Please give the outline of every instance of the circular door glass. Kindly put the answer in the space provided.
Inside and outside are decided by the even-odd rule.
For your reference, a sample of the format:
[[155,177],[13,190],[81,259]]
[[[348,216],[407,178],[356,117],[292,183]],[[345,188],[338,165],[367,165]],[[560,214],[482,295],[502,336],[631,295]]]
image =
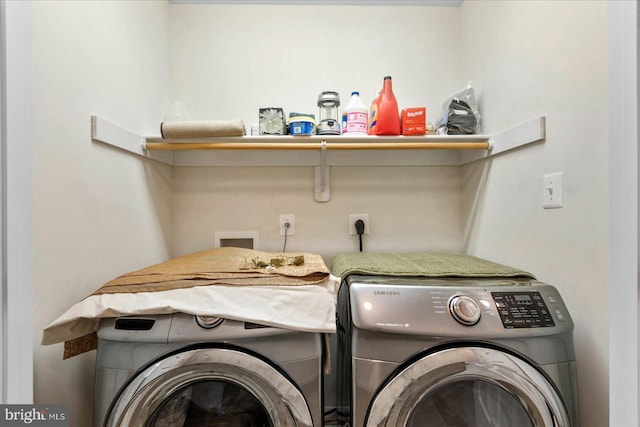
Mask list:
[[441,350],[417,359],[400,371],[381,388],[371,403],[365,425],[367,427],[470,426],[477,427],[516,426],[570,427],[570,420],[562,399],[544,375],[523,359],[496,349],[480,347],[460,347]]
[[230,381],[218,380],[210,380],[206,381],[198,381],[177,391],[164,400],[156,409],[145,424],[145,427],[197,427],[202,426],[225,427],[273,427],[266,409],[254,395],[244,388]]
[[134,376],[118,395],[108,413],[105,427],[130,427],[134,426],[157,427],[312,427],[313,423],[307,402],[299,389],[277,369],[267,362],[252,355],[235,349],[209,348],[198,348],[175,353],[150,364]]
[[434,427],[459,426],[490,427],[510,427],[517,426],[522,427],[533,426],[530,416],[522,404],[509,393],[502,388],[490,382],[481,380],[462,380],[450,382],[437,387],[417,403],[408,418],[406,427],[421,427],[425,426]]

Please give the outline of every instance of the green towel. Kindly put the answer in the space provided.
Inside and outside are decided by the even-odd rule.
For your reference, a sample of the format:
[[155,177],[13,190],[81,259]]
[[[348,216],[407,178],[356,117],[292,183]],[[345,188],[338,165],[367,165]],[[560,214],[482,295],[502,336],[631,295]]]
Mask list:
[[430,253],[415,253],[399,254],[361,252],[357,253],[341,253],[334,258],[332,266],[332,273],[336,276],[343,278],[350,274],[395,276],[436,277],[505,277],[514,278],[518,277],[535,279],[534,275],[525,271],[467,255]]

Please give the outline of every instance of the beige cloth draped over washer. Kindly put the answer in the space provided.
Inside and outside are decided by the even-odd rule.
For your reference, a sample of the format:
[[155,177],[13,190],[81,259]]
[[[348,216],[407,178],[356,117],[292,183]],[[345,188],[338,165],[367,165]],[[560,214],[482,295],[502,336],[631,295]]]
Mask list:
[[182,313],[214,316],[309,332],[335,332],[335,294],[340,281],[330,273],[321,256],[308,253],[278,253],[228,247],[207,250],[175,258],[168,261],[122,275],[106,283],[88,297],[76,304],[44,329],[42,340],[43,345],[65,342],[65,358],[94,349],[97,342],[96,333],[101,318],[131,315]]

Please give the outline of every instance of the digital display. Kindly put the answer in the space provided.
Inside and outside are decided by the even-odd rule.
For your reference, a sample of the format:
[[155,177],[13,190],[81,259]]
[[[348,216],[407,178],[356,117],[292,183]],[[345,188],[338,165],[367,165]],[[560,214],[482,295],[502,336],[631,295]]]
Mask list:
[[509,329],[514,328],[527,328],[550,327],[556,326],[554,321],[541,295],[538,291],[532,291],[528,292],[492,292],[493,299],[504,327]]

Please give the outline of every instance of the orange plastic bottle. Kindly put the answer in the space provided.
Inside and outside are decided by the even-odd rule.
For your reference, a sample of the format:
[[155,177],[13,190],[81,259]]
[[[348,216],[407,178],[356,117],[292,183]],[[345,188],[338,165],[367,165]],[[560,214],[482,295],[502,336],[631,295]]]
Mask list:
[[375,125],[370,127],[370,134],[377,135],[401,135],[401,128],[400,119],[397,101],[392,89],[392,80],[391,76],[385,76],[382,91],[376,101],[376,116]]

